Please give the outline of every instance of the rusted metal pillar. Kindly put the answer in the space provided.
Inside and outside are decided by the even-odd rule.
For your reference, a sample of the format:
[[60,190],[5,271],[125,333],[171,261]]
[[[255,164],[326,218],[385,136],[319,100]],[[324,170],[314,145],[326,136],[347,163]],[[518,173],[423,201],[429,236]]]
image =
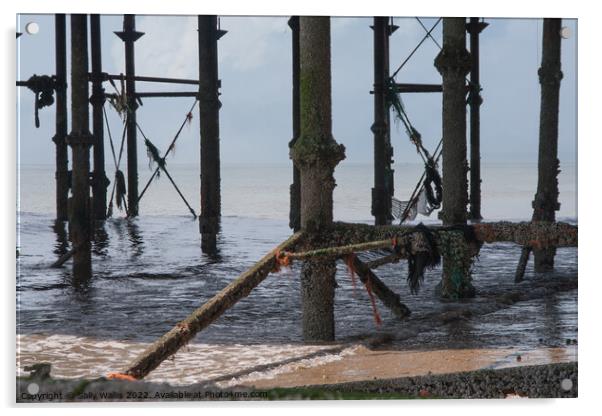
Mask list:
[[[299,93],[300,89],[299,82],[300,60],[299,55],[299,16],[293,16],[289,19],[288,24],[292,31],[292,121],[293,137],[289,144],[289,149],[292,149],[300,133],[300,97]],[[300,214],[300,173],[298,167],[295,166],[293,161],[293,182],[290,186],[290,200],[289,227],[295,231],[299,230],[301,225]]]
[[93,110],[93,133],[95,140],[93,151],[93,161],[94,159],[92,188],[93,192],[93,217],[97,220],[102,220],[106,219],[107,205],[106,201],[108,180],[105,173],[104,137],[103,116],[103,107],[105,100],[104,90],[102,86],[102,68],[100,15],[94,14],[90,15],[91,49],[92,79],[92,95],[90,98]]
[[[442,155],[443,163],[443,196],[442,201],[443,207],[442,218],[444,225],[455,225],[466,224],[467,220],[468,185],[467,178],[468,169],[467,158],[466,119],[466,87],[465,78],[471,67],[471,55],[466,49],[466,18],[443,18],[443,46],[435,61],[435,66],[442,76],[443,84],[443,117],[442,121],[443,133]],[[466,268],[459,267],[463,263],[469,259],[456,259],[443,256],[443,277],[441,291],[442,297],[457,298],[474,295],[474,289],[470,283],[470,277]]]
[[136,98],[135,75],[135,49],[134,44],[144,33],[135,30],[135,15],[129,14],[125,14],[123,21],[123,31],[114,33],[124,42],[125,48],[126,91],[128,111],[126,123],[127,145],[127,149],[128,215],[132,217],[137,216],[139,212],[138,199],[138,177],[137,154],[137,130],[136,111],[138,106]]
[[56,167],[55,177],[56,183],[56,219],[60,221],[68,221],[68,213],[69,176],[68,167],[68,147],[65,140],[68,133],[67,104],[67,66],[66,19],[64,14],[55,14],[55,33],[56,87],[56,126],[55,135],[52,140],[55,144],[56,150],[56,157],[55,155]]
[[88,54],[87,31],[87,16],[83,14],[73,14],[71,18],[71,92],[72,120],[71,131],[66,140],[72,151],[73,168],[72,181],[72,196],[69,209],[69,227],[71,242],[75,251],[73,257],[73,275],[75,279],[85,279],[91,277],[92,272],[91,259],[91,227],[90,182],[89,178],[90,166],[90,148],[93,144],[94,139],[89,130],[88,89]]
[[488,24],[484,22],[479,22],[479,18],[471,17],[469,24],[466,25],[467,31],[470,35],[470,52],[472,59],[470,75],[470,85],[468,102],[470,109],[470,203],[469,219],[473,220],[481,220],[481,181],[480,154],[480,107],[483,101],[480,92],[481,90],[479,68],[480,64],[479,59],[479,36],[481,32]]
[[[385,169],[385,186],[388,196],[386,200],[387,206],[387,210],[389,217],[388,224],[390,224],[393,219],[392,213],[392,198],[394,195],[394,171],[393,166],[394,162],[393,158],[394,154],[394,149],[391,143],[391,112],[388,106],[386,108],[386,130],[385,153],[385,158],[386,162]],[[387,35],[385,38],[385,79],[390,80],[390,36],[398,29],[397,25],[390,24],[391,18],[388,17],[386,21],[386,31]]]
[[[559,93],[561,80],[563,76],[561,69],[561,19],[544,19],[542,43],[542,62],[538,73],[541,86],[541,99],[538,168],[538,182],[537,191],[533,203],[533,221],[556,221],[555,213],[560,207],[558,200],[558,175],[559,171],[558,146]],[[544,272],[553,270],[554,266],[555,248],[540,250],[534,249],[534,263],[536,272]]]
[[373,31],[374,41],[374,122],[371,129],[374,134],[374,188],[372,188],[372,214],[375,218],[375,225],[382,225],[388,224],[392,221],[391,210],[391,201],[393,186],[392,180],[393,176],[391,166],[392,150],[390,144],[390,137],[389,114],[386,97],[389,79],[388,56],[388,48],[389,26],[387,17],[374,17]]
[[[330,24],[330,17],[309,17],[301,16],[299,20],[300,76],[300,134],[291,151],[291,157],[300,171],[301,197],[301,229],[308,233],[322,234],[333,223],[333,192],[335,185],[334,170],[339,161],[344,159],[344,146],[337,144],[332,135]],[[307,341],[329,341],[334,339],[335,332],[334,317],[334,300],[336,264],[334,258],[304,261],[301,273],[301,285],[303,337]]]
[[214,253],[216,249],[216,237],[219,230],[221,211],[220,179],[219,112],[221,105],[219,98],[220,81],[218,77],[218,53],[217,42],[226,32],[218,29],[218,21],[216,15],[199,15],[198,21],[199,71],[199,107],[201,144],[200,148],[201,166],[201,213],[199,219],[199,225],[201,236],[201,248],[204,253]]

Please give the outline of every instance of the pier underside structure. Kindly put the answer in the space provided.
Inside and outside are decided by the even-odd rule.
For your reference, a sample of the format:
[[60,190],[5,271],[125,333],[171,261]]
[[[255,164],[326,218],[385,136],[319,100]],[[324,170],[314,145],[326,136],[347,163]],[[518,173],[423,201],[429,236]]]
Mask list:
[[[357,253],[389,248],[395,254],[375,263],[373,267],[406,259],[413,261],[424,256],[433,256],[435,251],[457,262],[457,267],[463,267],[467,252],[472,263],[482,243],[509,242],[524,246],[528,245],[544,249],[555,247],[576,247],[578,239],[578,226],[562,223],[530,222],[518,223],[502,222],[471,225],[460,227],[441,227],[420,228],[405,226],[374,226],[335,222],[318,234],[303,231],[296,233],[275,248],[207,302],[177,324],[168,332],[152,344],[122,372],[112,376],[141,379],[184,346],[231,307],[246,296],[272,273],[277,273],[281,268],[290,266],[293,261],[322,260],[329,259],[333,261],[340,259],[347,261]],[[352,265],[365,287],[379,297],[383,305],[391,309],[397,318],[408,316],[410,312],[397,295],[391,292],[376,276],[372,268],[365,265],[358,267]],[[431,235],[435,245],[430,245],[427,240]]]
[[[289,147],[294,169],[291,197],[290,225],[296,232],[169,331],[113,378],[142,379],[271,275],[295,261],[302,261],[303,338],[307,341],[334,341],[334,301],[336,261],[345,261],[351,273],[357,275],[370,296],[377,325],[376,298],[400,320],[412,312],[374,272],[381,265],[408,260],[408,281],[412,294],[419,290],[425,270],[443,263],[441,296],[454,301],[466,296],[472,286],[472,267],[483,243],[510,242],[535,251],[537,268],[551,269],[556,247],[577,247],[578,226],[554,221],[557,207],[557,148],[548,149],[547,144],[557,145],[558,91],[560,76],[559,19],[546,19],[541,73],[542,97],[540,128],[540,175],[532,222],[517,223],[503,222],[468,224],[467,217],[480,220],[479,119],[478,34],[485,26],[475,18],[443,18],[443,45],[435,63],[443,78],[440,85],[399,84],[394,79],[401,68],[389,75],[389,38],[397,27],[383,17],[374,18],[374,123],[371,128],[374,137],[375,177],[371,203],[376,226],[333,221],[334,169],[345,158],[345,148],[332,137],[331,100],[330,18],[326,17],[295,17],[288,21],[293,33],[293,138]],[[100,221],[110,214],[113,199],[124,206],[129,217],[138,215],[138,204],[150,183],[138,194],[136,157],[138,132],[144,138],[147,151],[156,165],[155,175],[164,171],[195,219],[196,215],[169,174],[164,162],[198,102],[201,122],[201,213],[199,221],[202,251],[215,253],[221,212],[219,136],[220,83],[217,64],[217,40],[226,33],[219,28],[218,16],[198,16],[199,80],[187,80],[137,76],[134,69],[134,42],[143,34],[136,32],[134,15],[124,15],[124,31],[117,33],[125,43],[126,75],[103,74],[100,57],[100,17],[92,18],[92,74],[88,74],[86,46],[87,23],[85,14],[72,16],[72,133],[66,136],[65,61],[65,16],[57,15],[57,75],[42,89],[39,78],[17,83],[39,92],[57,91],[56,149],[57,171],[57,219],[67,219],[65,196],[69,184],[73,196],[69,207],[74,275],[91,278],[90,235],[91,216]],[[443,226],[392,226],[393,173],[390,134],[390,112],[395,108],[395,95],[410,92],[442,92],[443,109],[442,155],[443,165]],[[161,155],[137,123],[135,114],[141,97],[191,97],[196,99],[169,148]],[[124,116],[124,130],[118,158],[109,133],[116,173],[107,213],[102,116],[106,98]],[[200,88],[193,92],[136,92],[136,81],[190,84]],[[476,170],[471,173],[472,191],[469,198],[466,123],[466,93],[471,95],[471,162]],[[430,154],[422,145],[418,131],[408,124],[408,134],[429,167],[436,170],[439,148]],[[128,195],[125,199],[125,178],[119,169],[123,147],[127,139]],[[71,185],[66,182],[66,145],[72,146],[73,170]],[[94,136],[88,132],[88,106],[91,99],[94,110]],[[380,257],[365,263],[356,254],[367,252],[380,253]],[[94,151],[94,176],[90,181],[89,148]],[[116,93],[105,93],[102,84],[109,81]],[[466,29],[471,35],[471,52],[466,51]],[[93,96],[88,98],[88,82],[92,82]],[[437,22],[420,43],[430,37]],[[407,123],[402,107],[398,114]],[[123,84],[121,91],[116,87],[115,80]],[[408,204],[418,196],[415,190]],[[470,83],[465,78],[472,70]],[[467,213],[468,200],[472,211]]]

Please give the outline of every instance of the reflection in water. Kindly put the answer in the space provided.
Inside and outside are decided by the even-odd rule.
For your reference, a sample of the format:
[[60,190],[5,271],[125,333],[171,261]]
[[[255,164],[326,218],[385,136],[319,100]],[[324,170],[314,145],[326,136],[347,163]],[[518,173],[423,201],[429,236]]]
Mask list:
[[69,246],[69,242],[67,230],[67,222],[59,220],[54,220],[52,227],[53,232],[56,234],[56,244],[55,242],[53,253],[59,257],[67,253]]
[[108,238],[108,234],[105,228],[105,221],[95,221],[94,226],[94,235],[93,240],[92,251],[93,255],[100,256],[106,256],[109,243]]
[[136,218],[128,218],[125,220],[126,224],[127,234],[133,250],[132,257],[137,257],[141,256],[144,252],[144,244],[143,240]]

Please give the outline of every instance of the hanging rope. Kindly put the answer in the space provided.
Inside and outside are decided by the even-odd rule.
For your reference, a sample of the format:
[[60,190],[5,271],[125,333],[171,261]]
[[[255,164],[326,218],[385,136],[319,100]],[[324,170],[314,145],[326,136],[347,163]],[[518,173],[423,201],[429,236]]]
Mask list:
[[[407,282],[412,294],[417,295],[421,285],[424,281],[424,274],[426,270],[430,270],[440,264],[441,258],[435,239],[434,233],[421,223],[407,233],[418,233],[422,234],[424,245],[420,251],[416,251],[412,250],[412,245],[409,239],[405,242],[405,249],[408,254],[408,271]],[[399,254],[401,250],[397,244],[393,251]]]
[[436,163],[431,157],[425,165],[425,178],[423,187],[425,190],[425,195],[428,202],[430,206],[431,210],[439,209],[442,201],[442,180],[440,175],[436,167]]
[[402,122],[410,140],[416,147],[418,152],[426,164],[426,160],[430,158],[430,154],[429,153],[422,143],[421,135],[417,129],[412,124],[405,110],[403,102],[401,98],[401,94],[397,92],[395,79],[390,78],[386,90],[386,102],[388,107],[395,113],[396,119]]
[[124,123],[119,153],[119,157],[116,156],[114,144],[110,126],[108,122],[108,116],[105,108],[103,105],[103,115],[109,138],[110,146],[115,168],[115,179],[113,183],[107,214],[108,217],[111,217],[113,212],[113,202],[116,192],[116,203],[119,210],[125,207],[126,215],[129,215],[127,204],[125,199],[126,191],[125,178],[123,172],[119,169],[122,157],[126,134],[126,124]]
[[[412,207],[416,202],[419,195],[419,191],[422,189],[427,173],[425,169],[414,190],[411,195],[410,199],[405,207],[403,212],[400,217],[400,224],[402,224],[407,218]],[[436,166],[439,159],[442,153],[440,149],[442,145],[442,140],[441,138],[435,150],[433,159],[429,159],[433,161],[433,166],[437,167]]]
[[50,106],[54,103],[54,92],[56,85],[56,79],[53,77],[45,75],[39,76],[34,74],[34,75],[30,77],[26,83],[28,89],[35,93],[34,108],[34,116],[36,129],[40,127],[39,113],[39,109]]

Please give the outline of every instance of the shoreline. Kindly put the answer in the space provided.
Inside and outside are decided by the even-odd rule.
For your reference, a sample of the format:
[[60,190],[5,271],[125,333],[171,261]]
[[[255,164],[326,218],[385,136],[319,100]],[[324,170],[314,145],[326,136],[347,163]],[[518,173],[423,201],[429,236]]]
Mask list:
[[257,389],[237,387],[229,389],[221,389],[211,384],[197,384],[185,386],[172,386],[166,383],[152,383],[141,381],[121,381],[102,378],[92,380],[86,379],[54,379],[47,376],[17,377],[16,403],[53,402],[119,402],[123,401],[140,402],[148,401],[263,400],[385,399],[467,398],[513,398],[518,397],[541,398],[573,398],[578,396],[578,362],[566,363],[479,370],[412,377],[404,377],[322,385],[310,385],[297,388],[287,388]]

